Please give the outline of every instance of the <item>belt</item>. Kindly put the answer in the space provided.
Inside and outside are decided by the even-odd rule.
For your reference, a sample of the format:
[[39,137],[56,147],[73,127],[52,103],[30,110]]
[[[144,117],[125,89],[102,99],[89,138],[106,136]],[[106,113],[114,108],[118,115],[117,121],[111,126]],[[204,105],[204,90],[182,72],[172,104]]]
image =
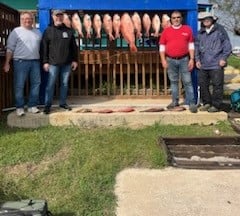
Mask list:
[[185,54],[185,55],[173,57],[171,56],[167,56],[167,57],[172,59],[179,60],[189,56],[189,54]]
[[25,59],[15,58],[12,60],[19,61],[39,61],[39,59]]

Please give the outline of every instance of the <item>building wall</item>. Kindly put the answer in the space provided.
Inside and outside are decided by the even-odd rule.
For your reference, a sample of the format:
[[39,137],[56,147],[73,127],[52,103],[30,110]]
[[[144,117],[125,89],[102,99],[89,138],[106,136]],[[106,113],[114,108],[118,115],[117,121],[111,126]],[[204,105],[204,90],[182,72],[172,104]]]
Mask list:
[[36,10],[37,8],[38,0],[0,0],[0,3],[2,3],[17,10]]
[[21,13],[23,11],[29,11],[33,13],[34,17],[33,25],[38,28],[39,26],[38,19],[38,15],[37,10],[38,0],[0,0],[0,4],[1,3],[10,7],[14,9],[19,11]]

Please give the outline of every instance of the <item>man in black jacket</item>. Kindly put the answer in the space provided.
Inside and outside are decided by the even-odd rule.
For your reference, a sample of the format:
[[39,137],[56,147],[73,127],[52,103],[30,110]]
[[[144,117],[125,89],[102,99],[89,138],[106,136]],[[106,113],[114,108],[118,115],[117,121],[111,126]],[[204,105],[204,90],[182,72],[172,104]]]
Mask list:
[[63,15],[64,11],[58,10],[53,10],[52,15],[53,25],[48,27],[45,31],[43,35],[42,42],[42,53],[43,67],[44,71],[48,72],[48,81],[46,86],[45,99],[45,104],[44,113],[49,114],[52,103],[54,92],[55,85],[57,76],[60,75],[60,91],[59,106],[64,109],[71,110],[71,107],[66,103],[68,87],[68,83],[71,70],[76,70],[78,65],[77,60],[77,54],[78,50],[75,39],[73,30],[67,27],[63,23]]

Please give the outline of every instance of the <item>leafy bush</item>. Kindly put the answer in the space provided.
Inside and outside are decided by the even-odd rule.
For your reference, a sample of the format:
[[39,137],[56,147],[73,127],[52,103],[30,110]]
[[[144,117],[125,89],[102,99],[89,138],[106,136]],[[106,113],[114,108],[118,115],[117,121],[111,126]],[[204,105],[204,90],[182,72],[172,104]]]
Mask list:
[[231,55],[228,59],[228,65],[229,65],[235,68],[240,69],[240,57],[233,55]]

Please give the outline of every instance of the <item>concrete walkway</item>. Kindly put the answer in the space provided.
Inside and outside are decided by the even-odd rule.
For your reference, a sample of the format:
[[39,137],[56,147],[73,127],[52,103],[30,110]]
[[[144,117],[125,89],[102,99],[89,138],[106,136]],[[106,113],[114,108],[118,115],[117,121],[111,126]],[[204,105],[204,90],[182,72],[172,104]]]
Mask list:
[[115,193],[117,197],[117,205],[116,215],[119,216],[215,216],[238,216],[240,213],[240,188],[239,184],[240,174],[240,170],[188,170],[172,168],[167,168],[161,170],[139,169],[126,169],[119,173],[116,179]]
[[[205,125],[214,124],[220,121],[227,120],[227,113],[223,112],[212,113],[204,112],[192,113],[187,110],[179,112],[165,110],[161,112],[142,112],[145,110],[151,108],[161,108],[166,109],[166,106],[170,103],[170,99],[112,99],[101,97],[103,98],[94,98],[70,99],[68,104],[73,107],[73,111],[64,111],[58,108],[56,101],[52,111],[48,116],[42,113],[36,114],[32,114],[26,113],[26,115],[22,117],[17,117],[15,112],[10,113],[8,116],[8,125],[12,127],[37,128],[38,127],[50,124],[55,126],[70,125],[75,125],[81,127],[104,127],[125,126],[135,128],[151,125],[155,123],[166,124],[184,125],[199,124]],[[133,112],[122,112],[120,111],[125,108],[132,108]],[[98,113],[103,110],[112,110],[112,113]]]

